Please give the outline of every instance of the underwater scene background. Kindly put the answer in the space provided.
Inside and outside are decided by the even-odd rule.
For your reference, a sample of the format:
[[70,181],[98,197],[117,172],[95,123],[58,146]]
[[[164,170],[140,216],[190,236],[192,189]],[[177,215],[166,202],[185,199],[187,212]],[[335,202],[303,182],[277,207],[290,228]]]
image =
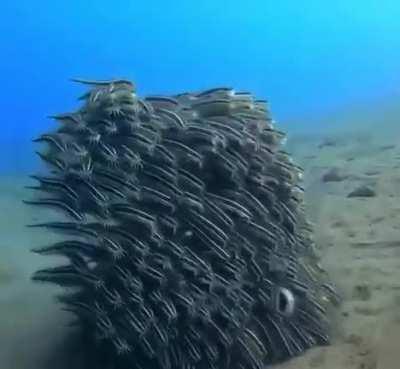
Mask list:
[[[400,332],[400,184],[399,107],[400,5],[395,1],[288,1],[217,1],[187,2],[77,1],[60,2],[23,0],[1,4],[0,20],[2,133],[0,139],[0,369],[57,368],[160,368],[249,367],[355,369],[398,368]],[[78,239],[49,231],[49,227],[71,231],[71,219],[79,223]],[[140,299],[122,281],[122,277],[142,283]],[[127,249],[133,238],[146,249],[145,257]],[[133,337],[132,329],[149,319],[142,333]],[[72,286],[84,289],[62,298],[58,297]],[[68,268],[48,271],[68,259]],[[169,248],[159,249],[158,235]],[[70,122],[81,124],[82,130],[73,129]],[[187,245],[173,253],[172,245]],[[156,307],[166,303],[168,313]],[[89,226],[86,219],[101,219]],[[47,224],[43,227],[25,227],[34,224]],[[40,197],[32,187],[40,186]]]

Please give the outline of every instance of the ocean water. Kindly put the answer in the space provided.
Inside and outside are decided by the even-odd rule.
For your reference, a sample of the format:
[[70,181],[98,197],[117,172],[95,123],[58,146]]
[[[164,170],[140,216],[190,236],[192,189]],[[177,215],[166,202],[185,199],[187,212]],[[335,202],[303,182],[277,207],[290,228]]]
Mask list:
[[[288,139],[285,149],[303,169],[307,217],[314,222],[315,239],[324,264],[345,299],[333,318],[337,327],[332,345],[311,352],[285,365],[301,368],[396,368],[396,350],[392,344],[400,335],[400,274],[400,233],[397,221],[400,199],[397,186],[400,181],[400,148],[398,142],[400,111],[400,66],[400,3],[388,0],[339,0],[329,4],[321,1],[223,1],[219,0],[134,2],[130,1],[21,1],[16,2],[4,1],[0,8],[0,106],[1,110],[0,163],[0,369],[83,368],[80,346],[69,339],[75,328],[67,328],[72,316],[54,301],[61,288],[33,283],[30,276],[37,270],[51,264],[51,258],[31,253],[31,249],[54,242],[58,236],[24,227],[32,223],[54,220],[57,214],[22,204],[31,194],[25,187],[34,185],[29,175],[45,169],[35,153],[39,147],[32,139],[55,128],[57,123],[48,116],[76,110],[82,102],[76,99],[86,91],[86,87],[70,80],[76,78],[103,80],[123,78],[134,82],[137,96],[170,95],[219,87],[231,87],[238,91],[248,91],[258,99],[267,100],[277,128],[287,133]],[[372,195],[348,196],[361,187],[374,191]]]

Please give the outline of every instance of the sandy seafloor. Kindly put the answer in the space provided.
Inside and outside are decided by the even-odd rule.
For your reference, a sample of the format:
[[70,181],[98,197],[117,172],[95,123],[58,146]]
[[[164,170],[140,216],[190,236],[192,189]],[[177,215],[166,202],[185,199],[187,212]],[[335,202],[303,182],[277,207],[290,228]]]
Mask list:
[[[294,160],[305,168],[305,182],[308,217],[315,223],[315,240],[322,257],[322,263],[330,273],[343,295],[343,302],[334,320],[334,337],[331,346],[312,349],[304,355],[275,367],[281,369],[306,369],[310,368],[339,369],[400,369],[400,145],[397,140],[398,132],[382,136],[371,130],[321,136],[299,136],[288,142],[288,150],[293,154]],[[0,178],[0,369],[78,369],[79,350],[65,346],[64,341],[69,316],[53,301],[57,288],[30,282],[30,275],[39,267],[52,265],[51,258],[32,254],[29,249],[50,243],[51,236],[37,230],[24,228],[25,224],[41,221],[45,215],[40,209],[27,207],[20,202],[24,197],[29,196],[22,187],[30,182],[25,176]],[[348,197],[351,192],[362,186],[367,186],[362,196]]]

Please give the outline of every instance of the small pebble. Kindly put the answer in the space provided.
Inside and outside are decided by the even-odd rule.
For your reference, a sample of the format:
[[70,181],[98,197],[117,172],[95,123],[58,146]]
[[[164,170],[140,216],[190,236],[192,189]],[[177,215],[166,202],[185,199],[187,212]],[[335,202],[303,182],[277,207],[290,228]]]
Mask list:
[[370,285],[363,284],[359,284],[361,285],[356,285],[353,290],[353,298],[360,299],[358,300],[366,301],[370,299],[371,297],[371,290],[369,286]]
[[376,192],[371,187],[364,185],[363,185],[359,187],[350,192],[347,196],[348,198],[355,197],[374,197],[376,196]]
[[340,172],[338,168],[332,168],[322,176],[322,181],[325,182],[340,182],[346,179],[348,176],[341,173]]

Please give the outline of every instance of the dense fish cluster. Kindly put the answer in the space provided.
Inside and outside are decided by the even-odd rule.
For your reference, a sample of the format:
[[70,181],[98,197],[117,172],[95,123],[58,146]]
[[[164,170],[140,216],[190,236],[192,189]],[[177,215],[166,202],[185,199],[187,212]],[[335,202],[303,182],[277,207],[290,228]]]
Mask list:
[[314,345],[325,344],[329,341],[326,305],[335,294],[318,262],[313,246],[310,227],[304,216],[300,169],[293,164],[288,154],[280,149],[284,134],[275,129],[265,101],[256,100],[248,93],[236,92],[230,88],[218,88],[196,93],[138,98],[133,83],[123,80],[98,82],[78,80],[91,88],[82,98],[84,104],[75,112],[54,116],[60,125],[55,131],[40,136],[36,141],[45,143],[45,149],[38,154],[50,167],[49,173],[33,176],[39,183],[34,188],[44,195],[35,198],[28,204],[49,206],[63,211],[69,219],[33,225],[61,232],[66,235],[62,241],[34,251],[44,254],[63,255],[66,259],[66,264],[38,271],[33,280],[51,282],[68,288],[59,298],[66,308],[76,314],[79,323],[101,360],[96,367],[131,368],[177,369],[220,368],[260,369],[266,364],[298,355]]

